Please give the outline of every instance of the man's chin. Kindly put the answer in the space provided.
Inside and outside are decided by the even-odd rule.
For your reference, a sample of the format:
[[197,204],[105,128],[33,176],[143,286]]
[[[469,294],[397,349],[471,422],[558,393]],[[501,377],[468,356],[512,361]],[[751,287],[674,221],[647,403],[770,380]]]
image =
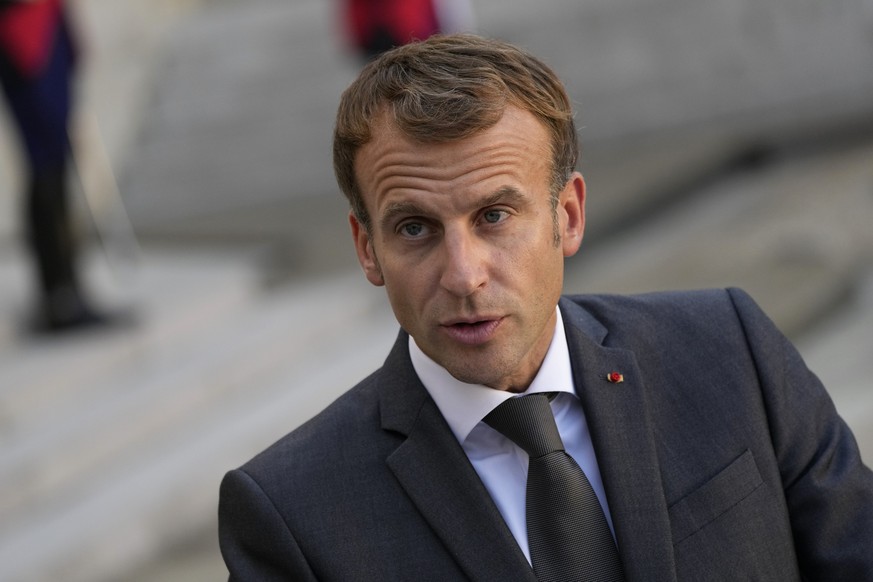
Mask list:
[[468,384],[481,385],[500,390],[504,389],[498,387],[504,379],[505,370],[490,370],[485,367],[478,367],[470,366],[468,362],[467,365],[459,366],[444,366],[451,375],[459,381]]
[[[430,358],[447,370],[451,376],[463,383],[496,387],[506,382],[507,373],[511,367],[505,363],[505,358],[501,358],[496,344],[492,343],[475,346],[459,345],[455,343],[442,343],[436,346],[432,344],[434,355],[428,354]],[[499,363],[504,362],[505,366]]]

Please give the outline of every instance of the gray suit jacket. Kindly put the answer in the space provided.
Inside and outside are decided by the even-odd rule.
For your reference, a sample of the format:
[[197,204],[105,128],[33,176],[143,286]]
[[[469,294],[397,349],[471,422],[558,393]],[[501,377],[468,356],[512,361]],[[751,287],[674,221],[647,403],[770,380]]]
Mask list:
[[[711,580],[873,580],[873,474],[860,461],[856,442],[821,385],[789,343],[745,293],[731,290],[643,295],[565,297],[560,302],[570,350],[576,390],[586,413],[614,524],[620,554],[628,581]],[[239,469],[229,472],[222,483],[219,508],[221,549],[233,580],[536,581],[531,570],[477,475],[411,365],[403,332],[382,367],[314,418]],[[625,382],[613,385],[604,379],[611,370],[623,373]]]

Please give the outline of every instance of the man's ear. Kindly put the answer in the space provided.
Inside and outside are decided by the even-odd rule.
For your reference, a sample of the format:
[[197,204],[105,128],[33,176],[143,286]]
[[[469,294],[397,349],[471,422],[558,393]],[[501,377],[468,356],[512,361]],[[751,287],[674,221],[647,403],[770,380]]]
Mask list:
[[371,240],[366,228],[358,220],[353,211],[349,212],[349,220],[357,256],[366,277],[369,282],[376,286],[384,286],[384,280]]
[[558,207],[561,231],[561,241],[565,258],[572,256],[578,251],[583,238],[585,223],[585,209],[586,187],[583,177],[578,171],[573,173],[560,194]]

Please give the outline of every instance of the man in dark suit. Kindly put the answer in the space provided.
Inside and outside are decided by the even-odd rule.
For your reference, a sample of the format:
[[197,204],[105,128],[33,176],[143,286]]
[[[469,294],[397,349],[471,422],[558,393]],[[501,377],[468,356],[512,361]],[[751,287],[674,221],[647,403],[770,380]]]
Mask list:
[[[334,139],[334,162],[339,184],[351,202],[350,223],[357,254],[368,281],[384,287],[402,330],[384,365],[314,418],[223,479],[219,511],[221,548],[232,580],[579,580],[579,574],[550,574],[549,554],[573,562],[581,554],[594,563],[590,580],[873,580],[873,474],[861,462],[855,441],[821,385],[791,345],[745,293],[735,290],[620,296],[561,296],[564,259],[579,249],[585,222],[585,183],[576,169],[577,145],[570,104],[560,80],[536,58],[506,43],[458,34],[394,49],[367,66],[341,99]],[[534,467],[552,453],[570,459],[592,501],[585,509],[604,534],[595,544],[589,519],[576,538],[537,529],[549,503],[564,492],[541,495]],[[560,446],[542,456],[530,452],[498,418],[507,405],[544,401],[550,425],[557,428]],[[599,566],[617,553],[616,566],[604,575]]]

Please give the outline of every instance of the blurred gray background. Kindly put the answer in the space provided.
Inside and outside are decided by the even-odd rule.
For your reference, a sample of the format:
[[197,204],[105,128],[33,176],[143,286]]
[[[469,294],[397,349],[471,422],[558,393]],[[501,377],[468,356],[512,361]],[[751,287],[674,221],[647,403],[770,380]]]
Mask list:
[[[46,340],[28,336],[21,329],[29,304],[28,264],[18,238],[18,156],[4,108],[0,116],[0,579],[6,581],[206,581],[226,576],[216,547],[215,510],[221,476],[319,410],[383,360],[397,329],[381,290],[370,287],[358,271],[346,225],[346,206],[334,183],[330,163],[331,120],[340,94],[360,65],[343,41],[335,4],[326,0],[72,0],[86,47],[75,136],[85,194],[76,198],[83,232],[91,242],[86,258],[88,284],[103,302],[136,313],[135,327]],[[736,285],[749,290],[794,342],[828,387],[869,463],[873,457],[873,45],[873,0],[543,0],[539,2],[473,1],[477,31],[521,44],[543,58],[564,78],[576,106],[589,192],[587,241],[567,266],[567,292],[621,292]]]

